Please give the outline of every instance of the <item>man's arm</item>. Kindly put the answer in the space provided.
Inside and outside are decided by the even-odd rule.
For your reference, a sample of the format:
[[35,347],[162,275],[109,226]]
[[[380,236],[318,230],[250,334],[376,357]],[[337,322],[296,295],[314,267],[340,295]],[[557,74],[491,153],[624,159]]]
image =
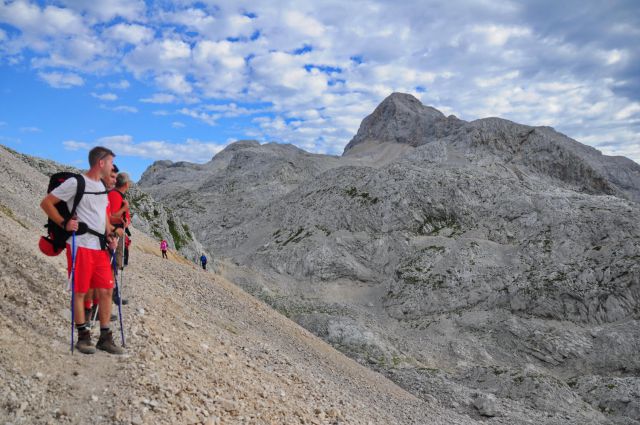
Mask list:
[[129,211],[129,204],[127,200],[126,199],[122,201],[122,206],[119,210],[114,213],[111,214],[111,217],[116,219],[118,220],[122,218],[122,215]]
[[51,194],[47,194],[43,199],[40,205],[45,213],[54,223],[68,231],[77,231],[78,227],[78,222],[75,217],[71,218],[65,225],[64,218],[58,211],[55,206],[59,202],[62,200]]

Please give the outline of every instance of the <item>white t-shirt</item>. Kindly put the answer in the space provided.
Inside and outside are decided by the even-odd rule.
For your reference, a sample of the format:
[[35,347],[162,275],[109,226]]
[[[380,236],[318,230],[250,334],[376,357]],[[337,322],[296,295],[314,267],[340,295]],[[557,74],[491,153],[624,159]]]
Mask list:
[[[107,193],[99,195],[85,193],[82,198],[76,210],[76,214],[79,222],[86,223],[88,227],[100,233],[104,233],[106,226],[106,212],[108,204],[108,197]],[[52,195],[61,200],[66,202],[70,211],[73,206],[73,202],[77,188],[77,182],[76,178],[69,178],[51,192]],[[89,233],[76,236],[76,246],[91,249],[101,250],[99,238]],[[104,192],[106,189],[102,182],[93,180],[83,175],[85,182],[85,192]],[[66,243],[72,244],[71,236]]]

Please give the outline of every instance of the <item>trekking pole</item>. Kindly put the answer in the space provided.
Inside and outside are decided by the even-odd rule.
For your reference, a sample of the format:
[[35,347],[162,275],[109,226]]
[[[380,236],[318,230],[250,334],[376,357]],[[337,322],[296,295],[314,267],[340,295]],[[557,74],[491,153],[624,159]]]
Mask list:
[[115,252],[112,260],[114,275],[115,288],[118,294],[118,312],[120,327],[121,339],[122,343],[122,347],[126,347],[123,324],[122,309],[122,294],[120,293],[117,276],[116,277],[117,267],[117,252]]
[[90,318],[90,328],[94,328],[93,327],[98,319],[99,311],[99,303],[96,307],[94,315],[91,317]]
[[125,246],[126,232],[126,227],[124,227],[124,230],[122,240],[122,261],[120,269],[121,276],[120,283],[120,288],[118,294],[121,301],[123,298],[121,291],[123,286],[124,278],[124,256],[126,245]]
[[74,352],[74,342],[73,344],[74,337],[75,313],[74,315],[75,305],[75,257],[76,253],[75,244],[75,238],[77,232],[73,231],[72,236],[72,251],[71,260],[72,264],[71,271],[71,339],[70,344],[71,352],[72,356]]

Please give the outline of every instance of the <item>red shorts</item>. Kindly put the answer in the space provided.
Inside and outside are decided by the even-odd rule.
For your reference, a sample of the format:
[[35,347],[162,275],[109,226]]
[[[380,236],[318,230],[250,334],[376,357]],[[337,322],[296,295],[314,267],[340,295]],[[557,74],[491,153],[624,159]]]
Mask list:
[[[105,250],[96,250],[80,247],[76,250],[75,267],[74,288],[76,293],[86,293],[90,288],[111,289],[114,287],[113,276],[108,252]],[[68,243],[66,248],[69,276],[71,273],[72,264],[71,259],[71,247]]]

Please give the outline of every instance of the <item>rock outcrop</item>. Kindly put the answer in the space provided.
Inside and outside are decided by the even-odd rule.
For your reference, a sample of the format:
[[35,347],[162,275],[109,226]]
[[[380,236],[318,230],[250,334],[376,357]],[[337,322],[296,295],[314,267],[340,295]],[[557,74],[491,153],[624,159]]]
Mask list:
[[[139,185],[179,214],[214,256],[227,259],[235,266],[226,268],[225,275],[354,358],[383,373],[422,398],[434,397],[458,412],[475,417],[490,416],[508,423],[625,423],[639,419],[636,388],[639,382],[640,259],[640,166],[624,158],[606,156],[547,127],[531,127],[496,118],[466,122],[424,106],[410,95],[392,94],[363,123],[341,158],[313,155],[290,146],[244,142],[232,144],[205,165],[158,163],[146,171]],[[584,381],[607,388],[614,376],[625,380],[614,393],[593,392]]]

